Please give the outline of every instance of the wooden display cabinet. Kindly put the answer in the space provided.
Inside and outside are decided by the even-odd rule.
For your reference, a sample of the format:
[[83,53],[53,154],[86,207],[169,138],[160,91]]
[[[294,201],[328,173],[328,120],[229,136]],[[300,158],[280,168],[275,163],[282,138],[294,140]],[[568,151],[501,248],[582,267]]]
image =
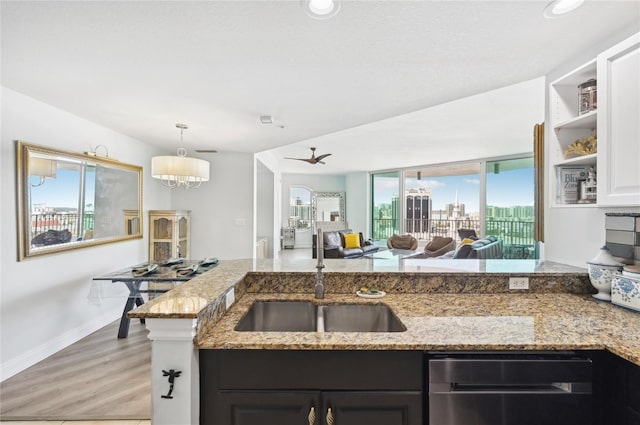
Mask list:
[[189,258],[190,252],[190,211],[184,210],[149,210],[149,262],[159,262],[178,257],[185,258]]

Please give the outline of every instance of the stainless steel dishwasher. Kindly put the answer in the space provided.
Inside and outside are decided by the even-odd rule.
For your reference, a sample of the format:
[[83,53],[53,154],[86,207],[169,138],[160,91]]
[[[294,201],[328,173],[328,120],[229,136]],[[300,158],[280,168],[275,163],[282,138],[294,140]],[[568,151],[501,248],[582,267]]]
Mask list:
[[569,352],[555,354],[541,353],[486,353],[479,352],[462,354],[450,353],[431,354],[428,361],[429,400],[429,425],[587,425],[593,423],[592,388],[592,361]]

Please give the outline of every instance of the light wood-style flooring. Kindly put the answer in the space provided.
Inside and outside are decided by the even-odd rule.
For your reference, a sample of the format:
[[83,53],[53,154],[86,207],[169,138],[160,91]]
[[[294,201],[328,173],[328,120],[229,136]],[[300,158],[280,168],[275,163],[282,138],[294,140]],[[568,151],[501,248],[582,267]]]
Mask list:
[[[151,408],[150,383],[151,357],[151,344],[147,337],[147,329],[138,321],[132,321],[128,338],[120,339],[116,338],[119,322],[118,320],[20,373],[0,383],[0,425],[150,425]],[[277,255],[282,258],[311,258],[311,248],[285,249]]]
[[[96,421],[107,420],[116,420],[113,425],[138,425],[151,418],[151,343],[147,336],[148,330],[137,320],[132,320],[128,338],[117,339],[119,321],[110,324],[33,366],[0,383],[0,424],[10,421],[54,421],[49,424],[58,425],[66,421]],[[95,422],[95,424],[106,425],[111,422]],[[78,422],[73,422],[73,425],[82,425]],[[11,422],[16,425],[20,422]]]

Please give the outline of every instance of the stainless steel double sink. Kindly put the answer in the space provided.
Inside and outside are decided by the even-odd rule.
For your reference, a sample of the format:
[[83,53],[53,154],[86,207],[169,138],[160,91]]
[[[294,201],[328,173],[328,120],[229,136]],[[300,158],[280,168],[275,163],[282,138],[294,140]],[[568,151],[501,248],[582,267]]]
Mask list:
[[381,304],[335,304],[317,305],[312,302],[302,301],[256,301],[238,323],[234,330],[241,331],[267,332],[271,331],[286,332],[401,332],[407,330],[404,325],[387,305]]

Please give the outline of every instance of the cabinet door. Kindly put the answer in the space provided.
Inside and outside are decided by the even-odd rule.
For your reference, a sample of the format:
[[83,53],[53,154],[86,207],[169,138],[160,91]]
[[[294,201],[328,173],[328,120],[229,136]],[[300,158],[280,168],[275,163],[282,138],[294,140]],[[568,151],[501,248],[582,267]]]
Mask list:
[[[322,392],[322,413],[326,421],[321,423],[332,423],[340,425],[422,425],[422,393],[417,391],[396,391],[390,392],[376,391],[368,392],[351,391],[347,392]],[[329,422],[329,416],[333,416],[334,422]]]
[[626,362],[626,375],[627,379],[626,392],[626,425],[640,425],[640,366],[638,366],[629,362]]
[[[220,391],[214,412],[207,411],[207,408],[203,406],[201,424],[208,425],[317,425],[321,423],[317,409],[318,393],[311,391],[293,391],[289,392],[269,391]],[[212,422],[211,417],[216,417]]]
[[620,425],[640,425],[640,366],[618,357],[611,353],[607,353],[605,359],[607,361],[600,366],[600,372],[603,376],[603,383],[600,389],[596,388],[599,392],[598,396],[604,401],[602,425],[607,425],[611,424]]
[[598,186],[597,203],[603,206],[631,206],[640,205],[640,168],[637,163],[640,155],[640,65],[640,32],[599,55],[597,60],[598,76]]

